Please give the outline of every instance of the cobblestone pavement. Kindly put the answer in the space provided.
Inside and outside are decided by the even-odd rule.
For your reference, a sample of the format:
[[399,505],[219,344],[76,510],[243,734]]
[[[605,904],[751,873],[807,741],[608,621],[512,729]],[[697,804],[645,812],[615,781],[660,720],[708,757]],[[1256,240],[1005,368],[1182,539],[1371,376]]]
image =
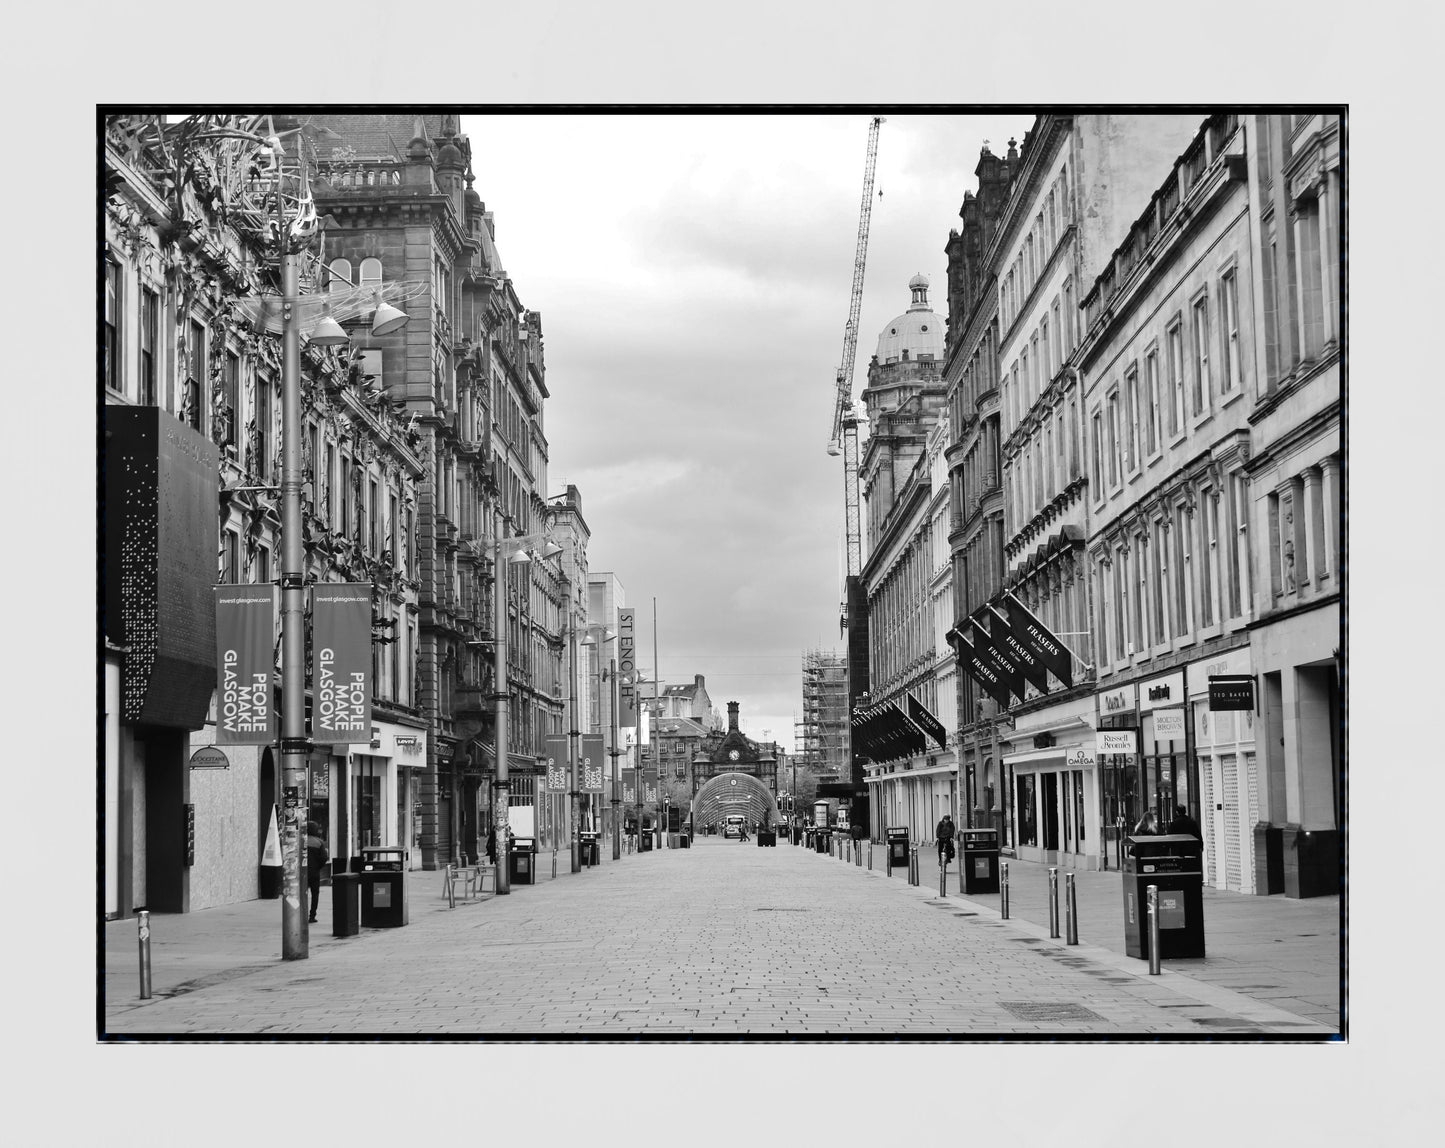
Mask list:
[[914,887],[881,871],[882,846],[874,846],[874,871],[782,843],[775,849],[704,837],[692,849],[652,851],[572,874],[550,879],[547,859],[536,886],[516,885],[510,895],[447,908],[437,872],[409,874],[410,924],[339,940],[316,928],[307,961],[279,961],[280,903],[257,902],[156,920],[154,998],[137,1000],[135,923],[108,923],[103,1035],[236,1034],[626,1037],[630,1034],[714,1038],[755,1033],[783,1040],[824,1036],[988,1036],[1002,1034],[1143,1036],[1178,1035],[1203,1040],[1277,1034],[1319,1040],[1338,1030],[1335,1025],[1175,971],[1149,976],[1146,963],[1089,943],[1069,947],[1026,918],[1003,919],[981,899],[939,896],[936,880]]

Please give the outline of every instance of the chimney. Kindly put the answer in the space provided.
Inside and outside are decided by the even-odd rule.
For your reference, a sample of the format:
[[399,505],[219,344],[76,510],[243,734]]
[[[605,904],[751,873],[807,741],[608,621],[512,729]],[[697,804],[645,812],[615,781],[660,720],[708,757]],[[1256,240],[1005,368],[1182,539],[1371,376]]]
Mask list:
[[738,732],[739,728],[739,703],[731,700],[728,704],[728,728],[730,733]]

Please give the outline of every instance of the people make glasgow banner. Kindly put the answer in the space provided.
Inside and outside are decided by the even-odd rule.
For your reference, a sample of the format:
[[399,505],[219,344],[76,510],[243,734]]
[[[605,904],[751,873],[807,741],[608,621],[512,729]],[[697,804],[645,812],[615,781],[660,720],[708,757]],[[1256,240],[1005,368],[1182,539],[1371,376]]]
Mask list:
[[273,691],[276,591],[273,584],[220,585],[214,588],[217,659],[216,744],[269,744],[277,739]]
[[370,583],[319,583],[312,587],[313,740],[319,744],[369,743],[371,739],[372,669],[372,587]]

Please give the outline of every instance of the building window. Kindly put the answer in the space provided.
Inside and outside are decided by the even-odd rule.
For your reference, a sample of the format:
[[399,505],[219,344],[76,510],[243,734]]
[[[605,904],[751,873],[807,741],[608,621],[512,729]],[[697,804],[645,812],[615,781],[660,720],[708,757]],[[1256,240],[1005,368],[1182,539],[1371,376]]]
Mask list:
[[1322,349],[1323,298],[1320,247],[1320,225],[1318,201],[1311,199],[1297,205],[1295,255],[1299,302],[1298,328],[1302,359],[1313,359]]
[[1240,373],[1237,291],[1237,274],[1232,270],[1224,276],[1221,285],[1221,300],[1224,349],[1221,389],[1223,394],[1230,394],[1240,382]]
[[1193,346],[1194,368],[1192,413],[1196,418],[1206,410],[1210,394],[1208,301],[1206,296],[1196,301],[1193,307]]
[[222,551],[219,575],[219,582],[226,584],[236,584],[239,579],[239,541],[237,533],[228,529],[223,531],[222,538]]
[[1128,592],[1128,576],[1127,551],[1119,550],[1116,554],[1114,565],[1114,632],[1116,655],[1121,660],[1131,652],[1129,645],[1130,636],[1127,632],[1126,627]]
[[1174,574],[1175,590],[1175,635],[1181,637],[1189,634],[1193,631],[1192,608],[1191,564],[1192,559],[1190,533],[1191,517],[1183,507],[1177,509],[1174,532],[1175,550]]
[[194,430],[200,432],[200,406],[201,400],[199,383],[195,378],[188,377],[185,382],[183,390],[182,421]]
[[104,338],[103,357],[104,384],[107,389],[118,392],[122,392],[122,381],[120,368],[121,308],[121,270],[118,264],[107,259],[104,265],[105,285]]
[[187,346],[187,377],[184,398],[183,420],[194,429],[201,430],[200,406],[201,384],[205,376],[205,350],[206,330],[204,324],[194,318],[189,321]]
[[1157,352],[1151,349],[1146,358],[1145,371],[1146,378],[1145,415],[1145,445],[1146,455],[1152,457],[1159,448],[1159,429],[1160,405]]
[[1200,566],[1201,585],[1200,604],[1201,626],[1208,627],[1215,623],[1214,595],[1218,584],[1218,518],[1219,496],[1218,491],[1209,491],[1204,495],[1202,528],[1203,560]]
[[1111,488],[1118,485],[1120,477],[1119,470],[1119,439],[1118,391],[1113,391],[1106,400],[1108,441],[1107,447],[1108,481]]
[[335,464],[335,447],[328,442],[325,449],[324,466],[319,476],[319,514],[328,529],[334,527],[334,520],[332,512],[332,492],[333,472]]
[[158,370],[160,339],[160,309],[158,293],[144,288],[141,292],[140,335],[140,383],[139,404],[146,406],[157,405]]
[[1170,404],[1171,410],[1170,432],[1173,437],[1184,433],[1187,422],[1185,411],[1185,387],[1182,342],[1182,327],[1177,318],[1167,331],[1167,354],[1168,382],[1171,398]]
[[1154,529],[1154,555],[1152,588],[1153,628],[1155,644],[1161,644],[1167,639],[1165,618],[1166,613],[1164,604],[1168,585],[1168,558],[1167,535],[1162,524],[1156,523]]
[[1271,597],[1278,598],[1283,595],[1282,556],[1281,503],[1279,494],[1271,492],[1267,497],[1267,509],[1270,552]]
[[378,495],[378,485],[375,479],[370,479],[368,485],[368,499],[367,508],[368,550],[370,554],[375,555],[378,550],[378,531],[377,527]]
[[360,263],[360,281],[359,286],[366,287],[379,288],[382,284],[383,279],[382,264],[380,260],[375,258],[367,258]]
[[236,413],[238,409],[240,388],[240,357],[228,350],[225,355],[223,379],[223,399],[224,409],[219,412],[220,425],[219,429],[220,433],[219,441],[222,446],[234,447],[236,442]]
[[1096,616],[1094,629],[1099,639],[1099,647],[1098,655],[1101,665],[1109,666],[1111,659],[1109,638],[1108,581],[1107,568],[1096,562],[1095,573],[1095,584],[1099,588],[1096,597]]
[[338,501],[339,505],[341,525],[340,531],[343,537],[350,538],[351,517],[351,462],[343,455],[340,465],[340,485]]
[[255,583],[264,584],[271,582],[271,557],[269,548],[264,545],[259,545],[256,550],[255,557]]
[[1138,376],[1137,367],[1132,367],[1126,377],[1125,390],[1124,435],[1125,465],[1126,471],[1131,472],[1139,466],[1137,450],[1137,425],[1139,413]]
[[254,456],[252,462],[255,473],[261,480],[268,480],[271,474],[272,410],[272,395],[270,382],[266,379],[257,379],[255,389],[256,409],[254,419]]
[[1091,480],[1096,490],[1096,499],[1102,499],[1104,494],[1101,473],[1102,431],[1102,414],[1096,409],[1091,418],[1092,434]]
[[1227,546],[1228,612],[1230,617],[1239,617],[1242,611],[1242,591],[1244,567],[1248,560],[1247,535],[1243,520],[1246,509],[1243,477],[1235,475],[1229,479],[1227,488],[1228,494],[1227,517],[1222,545]]
[[334,260],[330,263],[322,290],[326,292],[331,290],[333,285],[352,287],[352,265],[350,259],[340,258]]

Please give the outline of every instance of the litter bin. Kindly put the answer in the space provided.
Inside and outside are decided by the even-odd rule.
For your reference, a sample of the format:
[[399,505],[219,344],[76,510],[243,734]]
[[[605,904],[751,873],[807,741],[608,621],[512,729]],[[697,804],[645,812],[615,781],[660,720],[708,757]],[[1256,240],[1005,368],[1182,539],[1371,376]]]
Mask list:
[[653,834],[651,830],[647,829],[642,832],[638,838],[638,852],[644,852],[653,850]]
[[580,832],[580,864],[586,866],[596,866],[600,864],[600,851],[598,841],[598,834],[594,832]]
[[885,827],[885,834],[887,849],[887,866],[890,874],[893,868],[901,867],[908,871],[910,843],[908,827]]
[[1125,838],[1122,876],[1126,951],[1130,957],[1149,959],[1149,926],[1147,910],[1147,885],[1157,885],[1160,922],[1160,958],[1201,958],[1206,955],[1202,902],[1202,841],[1190,834],[1170,834]]
[[535,837],[519,837],[513,837],[509,854],[509,877],[511,884],[536,884],[536,863],[537,845]]
[[360,910],[359,892],[360,888],[360,874],[353,869],[350,858],[338,858],[333,864],[333,874],[331,879],[333,928],[333,937],[353,936],[359,934]]
[[681,848],[689,848],[690,844],[691,834],[684,832],[679,835],[679,843]]
[[405,926],[408,922],[408,909],[404,869],[406,853],[404,847],[362,847],[360,875],[360,922],[362,926],[380,928]]
[[962,843],[961,860],[965,893],[1000,893],[999,862],[1000,853],[998,832],[995,828],[981,829],[965,829],[961,831]]
[[829,852],[829,834],[827,830],[818,827],[814,832],[814,841],[815,851],[821,854]]

